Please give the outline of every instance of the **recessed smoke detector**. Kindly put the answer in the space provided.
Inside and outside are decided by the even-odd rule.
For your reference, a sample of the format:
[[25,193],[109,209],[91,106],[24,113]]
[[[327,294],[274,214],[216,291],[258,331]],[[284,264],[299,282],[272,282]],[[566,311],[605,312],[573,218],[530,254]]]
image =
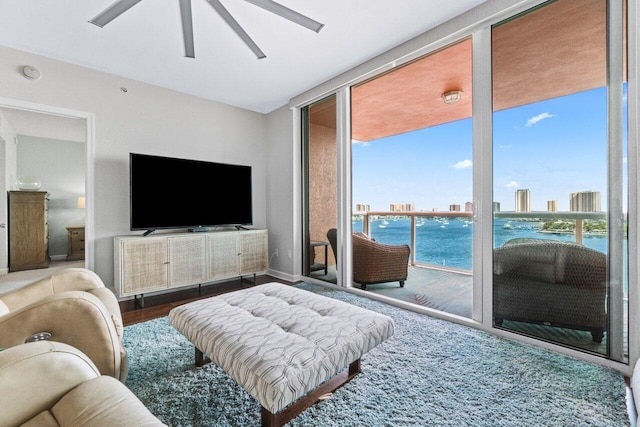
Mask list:
[[41,73],[36,67],[27,65],[29,66],[24,66],[22,69],[23,76],[28,79],[33,80],[37,80],[41,78]]

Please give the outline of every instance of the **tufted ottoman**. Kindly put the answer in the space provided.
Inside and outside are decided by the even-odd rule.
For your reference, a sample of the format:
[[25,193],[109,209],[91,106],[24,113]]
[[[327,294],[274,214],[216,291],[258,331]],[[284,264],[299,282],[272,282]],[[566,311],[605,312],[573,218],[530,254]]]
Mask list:
[[360,357],[393,335],[394,327],[392,319],[384,315],[290,286],[277,283],[268,283],[257,286],[189,303],[172,309],[169,314],[169,322],[196,346],[196,365],[212,361],[227,373],[262,405],[262,426],[282,425],[316,402],[320,396],[336,389],[360,372]]

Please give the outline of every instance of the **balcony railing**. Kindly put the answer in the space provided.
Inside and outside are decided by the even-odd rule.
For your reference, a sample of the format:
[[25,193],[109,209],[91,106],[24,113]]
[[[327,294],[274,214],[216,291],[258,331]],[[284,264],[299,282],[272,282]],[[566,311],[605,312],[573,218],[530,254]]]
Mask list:
[[[363,231],[366,235],[370,235],[371,219],[384,218],[410,217],[410,246],[411,250],[410,261],[410,265],[416,265],[416,242],[417,220],[422,218],[427,219],[464,218],[462,219],[473,220],[473,212],[450,211],[438,212],[412,212],[371,211],[367,212],[354,212],[353,217],[362,217]],[[575,229],[569,232],[564,232],[561,234],[573,234],[576,243],[583,244],[584,226],[584,220],[590,220],[595,221],[608,219],[606,212],[494,212],[494,218],[515,219],[519,219],[532,221],[537,220],[543,221],[556,220],[566,220],[575,221]]]

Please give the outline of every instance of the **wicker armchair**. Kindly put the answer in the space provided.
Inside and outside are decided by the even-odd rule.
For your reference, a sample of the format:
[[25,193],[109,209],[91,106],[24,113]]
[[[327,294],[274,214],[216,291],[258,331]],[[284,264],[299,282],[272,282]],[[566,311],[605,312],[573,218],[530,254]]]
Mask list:
[[[405,244],[401,245],[388,245],[380,243],[362,233],[357,232],[353,234],[353,281],[361,285],[361,289],[365,290],[368,284],[381,283],[399,281],[400,287],[403,287],[408,274],[408,260],[410,252],[409,246]],[[327,237],[337,260],[336,239],[336,229],[330,229],[327,233]]]
[[607,267],[605,254],[574,243],[537,239],[508,241],[501,247],[494,250],[494,321],[497,326],[501,326],[504,319],[574,329],[590,331],[594,342],[601,342],[606,328],[606,309],[605,305],[606,293]]

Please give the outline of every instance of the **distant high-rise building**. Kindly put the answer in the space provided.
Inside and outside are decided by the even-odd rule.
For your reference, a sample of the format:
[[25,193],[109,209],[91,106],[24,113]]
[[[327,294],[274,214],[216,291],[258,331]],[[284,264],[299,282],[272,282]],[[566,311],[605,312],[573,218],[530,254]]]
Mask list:
[[473,203],[471,202],[466,202],[465,205],[465,212],[473,212]]
[[439,212],[439,208],[435,207],[437,208],[432,208],[432,212]]
[[550,212],[557,212],[558,210],[557,205],[557,201],[555,200],[550,200],[548,201],[547,202],[547,211]]
[[394,204],[390,204],[390,211],[393,212],[410,212],[415,210],[415,205],[411,203],[404,203],[406,204],[398,203],[392,203]]
[[518,189],[515,194],[515,212],[531,212],[531,195],[529,189]]
[[457,212],[461,211],[461,208],[459,204],[453,204],[449,205],[449,211],[452,212]]
[[493,212],[500,212],[500,202],[493,202]]
[[581,192],[570,193],[570,212],[601,212],[601,193],[598,191],[585,191]]
[[369,212],[370,210],[370,205],[366,204],[357,204],[356,207],[356,211],[359,212]]

